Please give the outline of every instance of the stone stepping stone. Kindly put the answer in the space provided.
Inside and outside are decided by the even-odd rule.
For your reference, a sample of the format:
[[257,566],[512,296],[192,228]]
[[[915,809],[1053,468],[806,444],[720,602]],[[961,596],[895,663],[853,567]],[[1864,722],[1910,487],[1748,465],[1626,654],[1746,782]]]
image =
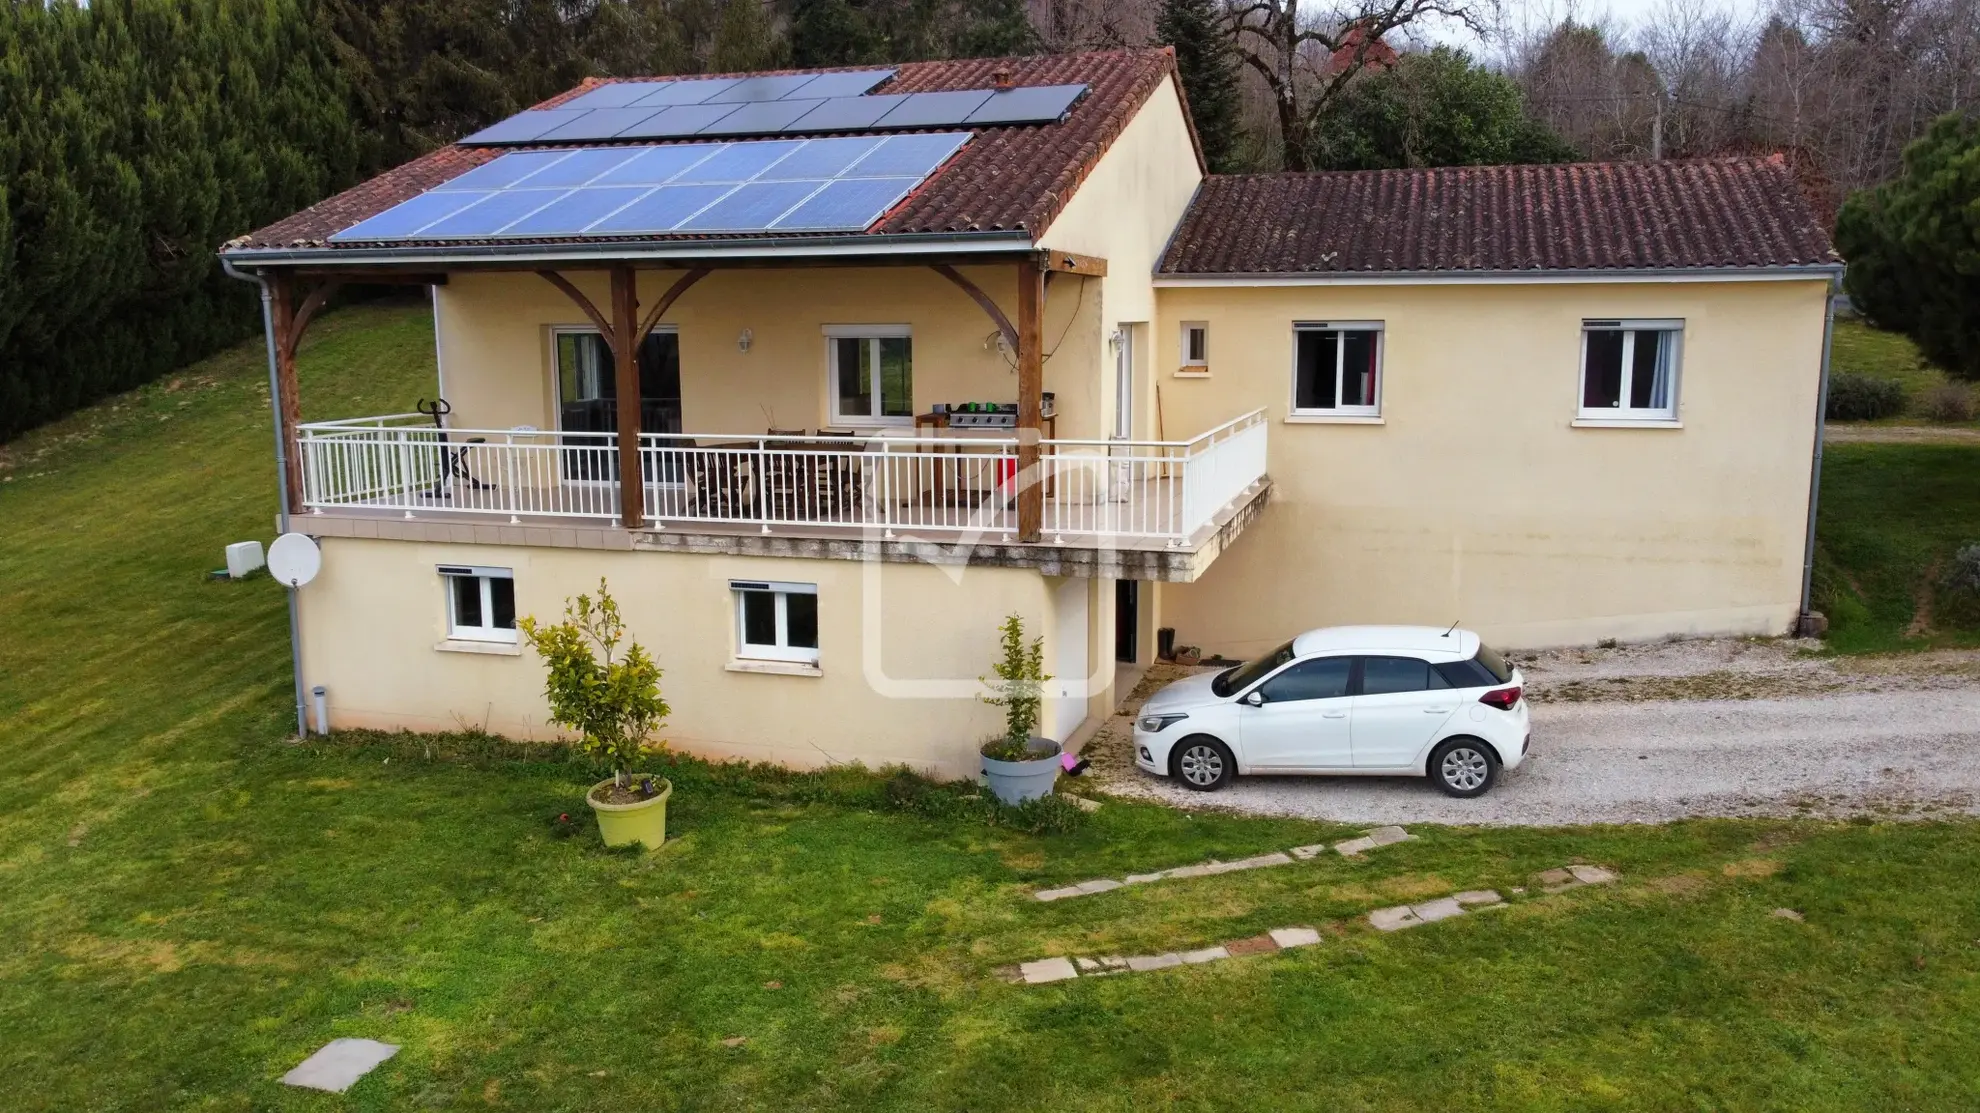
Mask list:
[[1078,973],[1071,961],[1064,957],[1054,957],[1020,964],[1020,976],[1026,984],[1043,984],[1077,977]]
[[1173,953],[1151,956],[1132,956],[1127,958],[1127,963],[1130,970],[1140,972],[1162,969],[1182,965],[1184,960],[1180,954]]
[[1229,951],[1221,945],[1184,952],[1181,956],[1184,962],[1190,964],[1200,964],[1225,959],[1231,957]]
[[1361,837],[1335,844],[1333,848],[1343,856],[1355,856],[1372,849],[1410,840],[1414,838],[1401,826],[1385,826],[1368,831]]
[[280,1078],[285,1085],[342,1094],[364,1076],[397,1053],[399,1046],[361,1038],[340,1038],[331,1041]]
[[1410,906],[1417,923],[1431,923],[1463,915],[1464,909],[1457,900],[1451,897],[1446,897]]
[[1500,905],[1504,902],[1500,894],[1492,890],[1471,890],[1453,894],[1452,899],[1463,907]]
[[1379,909],[1370,912],[1368,918],[1371,925],[1379,931],[1390,932],[1418,925],[1421,921],[1411,906],[1399,906],[1391,908]]
[[1317,944],[1321,941],[1320,932],[1310,927],[1290,927],[1271,930],[1267,935],[1278,947],[1287,949]]

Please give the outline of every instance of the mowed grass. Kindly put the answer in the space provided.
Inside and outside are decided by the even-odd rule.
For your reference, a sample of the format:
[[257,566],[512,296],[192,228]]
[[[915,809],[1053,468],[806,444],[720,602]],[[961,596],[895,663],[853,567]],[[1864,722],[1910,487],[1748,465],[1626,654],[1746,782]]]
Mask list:
[[1830,444],[1825,450],[1818,528],[1816,605],[1831,618],[1829,645],[1842,653],[1980,645],[1980,596],[1949,581],[1959,549],[1980,539],[1980,444]]
[[[1971,1109],[1980,1105],[1980,892],[1971,881],[1980,828],[1966,823],[1705,822],[1580,830],[1418,829],[1419,840],[1370,854],[1038,904],[1032,888],[1339,838],[1344,829],[1111,802],[1071,834],[1035,835],[899,811],[870,775],[792,776],[679,763],[668,847],[653,855],[605,852],[589,834],[557,838],[550,817],[582,811],[583,765],[470,740],[364,736],[293,745],[281,590],[270,582],[204,583],[225,542],[271,532],[274,480],[258,342],[8,447],[0,467],[0,1041],[0,1109],[1052,1110],[1249,1109]],[[430,321],[422,308],[373,306],[334,312],[313,329],[301,360],[307,416],[400,410],[432,384]],[[998,966],[1054,953],[1133,953],[1203,945],[1289,924],[1325,925],[1327,941],[1299,952],[1038,988],[1004,984]],[[1479,885],[1507,889],[1574,858],[1620,869],[1623,881],[1383,937],[1357,925],[1368,908]],[[404,1050],[341,1099],[280,1086],[280,1074],[337,1036],[382,1038]]]

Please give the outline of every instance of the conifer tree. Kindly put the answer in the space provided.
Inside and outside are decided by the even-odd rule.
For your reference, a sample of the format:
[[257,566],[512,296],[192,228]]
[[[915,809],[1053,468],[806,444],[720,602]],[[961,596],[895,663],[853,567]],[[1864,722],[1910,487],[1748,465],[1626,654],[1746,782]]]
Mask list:
[[1221,17],[1217,0],[1163,0],[1156,27],[1158,41],[1175,49],[1183,90],[1206,159],[1213,173],[1228,173],[1239,169],[1240,129],[1239,61]]

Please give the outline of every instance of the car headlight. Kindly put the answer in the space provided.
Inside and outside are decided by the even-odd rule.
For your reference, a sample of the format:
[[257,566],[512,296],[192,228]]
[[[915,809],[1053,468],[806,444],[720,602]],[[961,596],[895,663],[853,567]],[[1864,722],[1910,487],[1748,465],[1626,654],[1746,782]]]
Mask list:
[[1141,718],[1138,723],[1139,729],[1151,733],[1157,733],[1178,722],[1189,717],[1185,714],[1170,714],[1148,715]]

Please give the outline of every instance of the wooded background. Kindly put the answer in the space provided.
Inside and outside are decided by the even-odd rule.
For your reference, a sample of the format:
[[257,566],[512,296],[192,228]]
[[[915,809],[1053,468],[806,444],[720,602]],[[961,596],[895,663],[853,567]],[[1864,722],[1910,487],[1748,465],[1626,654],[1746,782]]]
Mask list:
[[0,30],[0,440],[208,353],[259,327],[252,288],[221,275],[213,250],[228,239],[596,75],[672,74],[1174,44],[1212,168],[1222,172],[1671,157],[1786,150],[1829,215],[1848,192],[1892,179],[1905,146],[1944,114],[1971,110],[1980,91],[1980,7],[1971,0],[1782,0],[1766,19],[1744,23],[1704,0],[1671,0],[1639,26],[1561,18],[1488,0],[992,0],[94,0],[5,0]]

